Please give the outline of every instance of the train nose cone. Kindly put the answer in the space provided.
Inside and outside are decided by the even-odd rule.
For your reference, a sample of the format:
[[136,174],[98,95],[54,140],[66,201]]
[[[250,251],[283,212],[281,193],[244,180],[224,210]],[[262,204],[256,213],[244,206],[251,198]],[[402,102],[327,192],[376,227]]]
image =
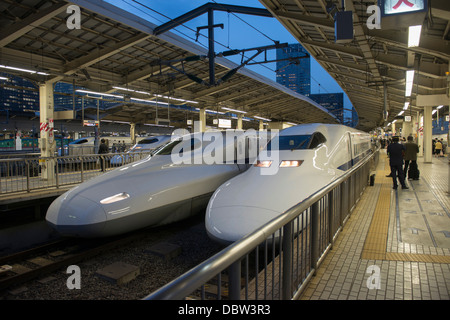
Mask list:
[[106,222],[106,214],[101,205],[98,203],[92,200],[79,195],[76,197],[68,198],[62,195],[51,204],[47,212],[46,217],[47,223],[55,229],[59,233],[64,236],[91,237],[95,237],[102,233]]
[[223,207],[208,208],[205,219],[206,229],[210,238],[221,243],[228,244],[236,241],[242,238],[248,234],[254,231],[280,214],[278,212],[258,207],[236,206],[225,206]]

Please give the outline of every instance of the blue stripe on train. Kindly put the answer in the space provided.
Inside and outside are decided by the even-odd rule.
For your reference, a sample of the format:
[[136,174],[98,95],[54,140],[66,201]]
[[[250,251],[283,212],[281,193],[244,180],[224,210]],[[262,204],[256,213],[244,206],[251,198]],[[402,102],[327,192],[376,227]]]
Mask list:
[[337,168],[340,170],[346,171],[348,170],[356,164],[362,159],[372,152],[372,150],[370,149],[365,152],[352,159],[345,163],[344,163]]

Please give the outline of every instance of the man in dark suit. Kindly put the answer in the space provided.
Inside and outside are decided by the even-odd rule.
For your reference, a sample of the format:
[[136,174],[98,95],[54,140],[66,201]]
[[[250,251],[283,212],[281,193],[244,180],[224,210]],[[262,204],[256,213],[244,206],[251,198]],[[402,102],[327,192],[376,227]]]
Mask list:
[[398,186],[397,181],[397,176],[402,186],[402,189],[409,189],[405,183],[405,179],[403,169],[403,159],[405,150],[405,146],[398,143],[400,138],[396,135],[393,139],[393,143],[390,144],[387,149],[387,153],[389,157],[390,161],[391,170],[393,181],[393,189],[397,189]]
[[408,141],[405,145],[404,143],[405,148],[405,152],[404,157],[405,164],[403,169],[405,177],[408,176],[408,179],[418,180],[419,178],[419,173],[417,165],[417,153],[419,152],[419,148],[417,144],[415,143],[413,138],[412,136],[408,136]]
[[[106,141],[105,139],[101,139],[101,143],[99,147],[98,154],[105,154],[109,152],[107,144],[106,146]],[[101,167],[101,171],[104,172],[105,170],[104,166],[104,162],[105,160],[103,156],[100,156],[99,158]]]

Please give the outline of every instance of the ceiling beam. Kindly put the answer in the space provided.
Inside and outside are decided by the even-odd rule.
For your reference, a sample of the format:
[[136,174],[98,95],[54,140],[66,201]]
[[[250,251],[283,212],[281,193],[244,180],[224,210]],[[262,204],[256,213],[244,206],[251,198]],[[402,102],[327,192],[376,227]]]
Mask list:
[[11,25],[7,27],[2,28],[2,34],[0,37],[0,49],[32,30],[37,26],[49,20],[55,16],[65,11],[69,5],[64,2],[60,2],[41,10],[36,13],[31,15],[20,21],[16,22]]
[[446,61],[450,60],[450,41],[438,38],[428,37],[421,37],[420,42],[420,46],[408,48],[408,37],[407,32],[387,32],[380,30],[373,29],[373,30],[366,29],[368,36],[373,37],[380,42],[385,43],[389,45],[414,52],[440,58]]
[[106,46],[103,48],[98,50],[98,49],[92,51],[88,54],[84,56],[67,63],[64,67],[63,73],[70,74],[75,72],[76,70],[85,68],[105,59],[119,52],[135,45],[151,37],[152,36],[141,33],[122,41]]
[[284,12],[276,9],[275,14],[280,18],[292,21],[299,23],[303,25],[308,25],[318,27],[329,30],[334,32],[335,28],[334,21],[324,18],[320,18],[306,15],[302,13]]

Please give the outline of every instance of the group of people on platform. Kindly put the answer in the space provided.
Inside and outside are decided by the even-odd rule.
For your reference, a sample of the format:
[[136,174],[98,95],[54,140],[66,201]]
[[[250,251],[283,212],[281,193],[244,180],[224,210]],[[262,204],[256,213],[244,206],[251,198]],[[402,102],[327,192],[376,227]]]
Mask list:
[[413,136],[408,136],[406,143],[399,143],[400,138],[398,136],[394,136],[391,143],[387,146],[387,153],[389,157],[391,172],[387,177],[393,177],[393,190],[398,188],[397,178],[404,189],[409,189],[405,182],[406,175],[409,180],[419,180],[420,172],[417,165],[417,155],[419,151],[419,146],[414,141]]
[[440,140],[437,138],[436,138],[432,140],[432,154],[436,157],[443,157],[445,153],[446,146],[442,137]]
[[[414,138],[410,135],[407,139],[403,138],[400,142],[400,137],[396,136],[389,140],[383,139],[379,140],[382,148],[387,147],[387,152],[391,169],[391,173],[387,177],[393,177],[393,189],[398,189],[398,184],[397,180],[399,181],[403,189],[409,189],[405,182],[405,179],[412,180],[419,180],[420,172],[417,165],[417,155],[419,152],[419,146],[414,142]],[[436,157],[443,157],[446,152],[446,145],[443,139],[436,138],[432,140],[432,154]]]

